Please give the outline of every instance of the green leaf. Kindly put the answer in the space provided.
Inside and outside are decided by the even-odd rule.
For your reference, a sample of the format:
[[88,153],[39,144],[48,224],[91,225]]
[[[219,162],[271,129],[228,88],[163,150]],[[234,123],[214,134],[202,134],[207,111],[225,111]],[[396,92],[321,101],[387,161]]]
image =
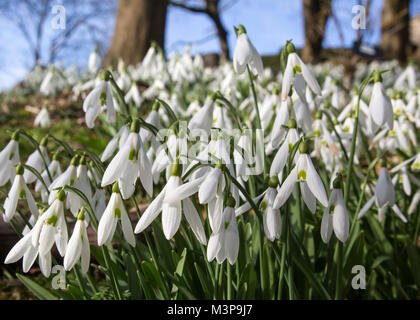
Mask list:
[[186,259],[187,253],[187,248],[184,248],[184,249],[181,255],[181,259],[179,261],[175,272],[178,276],[182,277],[183,275],[184,267]]
[[420,295],[420,257],[416,249],[411,242],[408,242],[407,247],[408,256],[411,267],[410,269],[414,279],[417,286],[417,295]]
[[41,300],[57,300],[57,297],[52,293],[48,290],[42,287],[32,280],[25,276],[20,274],[16,274],[17,278],[37,297]]
[[125,253],[123,257],[127,270],[128,284],[129,290],[131,293],[131,298],[134,299],[140,299],[142,298],[141,289],[140,291],[141,285],[139,279],[137,275],[137,270],[135,264],[133,260],[134,258],[131,256]]
[[160,290],[157,290],[157,289],[156,285],[153,289],[156,291],[161,291],[160,292],[162,296],[163,297],[167,296],[167,298],[169,298],[165,284],[159,272],[155,267],[154,264],[148,261],[143,261],[141,265],[143,271],[146,278],[151,281],[153,280],[154,284],[157,285]]
[[293,257],[293,261],[306,277],[308,279],[315,291],[317,291],[320,296],[324,299],[330,300],[331,298],[329,294],[325,288],[321,283],[311,268],[308,267],[303,259],[301,259],[299,255],[294,255]]
[[385,255],[384,255],[380,255],[382,256],[377,257],[374,261],[371,267],[373,269],[374,269],[381,265],[382,262],[389,260],[393,257]]
[[211,299],[213,295],[213,291],[214,291],[211,281],[209,280],[207,276],[204,272],[196,262],[194,262],[194,266],[198,277],[202,288],[204,292],[206,300],[207,299]]
[[172,121],[170,122],[172,123],[176,121],[177,121],[177,117],[171,107],[164,101],[158,98],[156,100],[160,102],[160,103],[165,109],[168,116],[169,117],[170,117]]
[[68,283],[67,288],[75,300],[84,300],[84,297],[82,291],[77,287],[71,284],[69,284]]
[[376,218],[371,215],[366,215],[369,224],[376,239],[379,246],[383,252],[387,255],[392,255],[393,249],[391,244],[386,237],[382,228],[379,222]]

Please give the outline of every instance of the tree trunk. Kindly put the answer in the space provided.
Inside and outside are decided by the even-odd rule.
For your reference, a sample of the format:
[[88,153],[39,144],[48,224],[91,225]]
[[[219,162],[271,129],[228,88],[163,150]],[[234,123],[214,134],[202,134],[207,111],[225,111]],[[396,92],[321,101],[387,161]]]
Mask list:
[[163,50],[164,42],[164,33],[165,29],[168,0],[120,0],[117,12],[116,21],[112,42],[104,61],[104,67],[117,64],[119,58],[122,58],[126,64],[136,64],[142,60],[151,44],[154,40]]
[[382,15],[382,21],[381,32],[382,30],[381,47],[384,52],[386,59],[396,59],[401,63],[406,63],[409,52],[409,0],[384,0]]
[[305,62],[312,63],[319,61],[325,34],[325,29],[328,18],[331,12],[331,0],[303,0],[303,9],[305,28],[305,45],[303,49],[302,57]]
[[227,38],[228,34],[222,23],[220,18],[219,7],[219,0],[207,0],[207,9],[209,17],[212,19],[216,27],[221,48],[221,60],[224,61],[228,61],[230,53],[229,52],[229,48]]

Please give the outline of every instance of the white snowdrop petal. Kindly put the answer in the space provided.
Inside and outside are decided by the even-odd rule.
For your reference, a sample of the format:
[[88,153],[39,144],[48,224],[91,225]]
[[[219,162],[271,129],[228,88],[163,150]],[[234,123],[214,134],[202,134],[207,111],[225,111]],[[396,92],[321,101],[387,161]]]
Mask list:
[[199,201],[201,204],[205,204],[215,197],[219,183],[219,177],[220,177],[222,173],[221,169],[217,168],[213,168],[212,170],[205,179],[201,185],[198,193]]
[[183,202],[183,212],[185,216],[187,221],[198,240],[202,245],[206,245],[207,243],[206,235],[204,229],[203,225],[198,212],[191,200],[187,197]]
[[180,223],[182,214],[181,213],[181,204],[182,203],[179,202],[175,203],[163,203],[162,210],[162,223],[163,231],[165,235],[166,239],[170,240],[175,234],[178,230]]
[[297,182],[297,168],[295,167],[290,173],[289,175],[283,183],[280,188],[274,202],[273,208],[278,209],[286,202],[292,193],[296,182]]
[[163,201],[165,196],[166,190],[166,185],[163,190],[161,192],[149,205],[139,220],[135,228],[135,233],[139,233],[146,229],[160,213],[162,210]]
[[321,204],[325,207],[328,205],[328,200],[324,186],[321,179],[318,174],[311,160],[308,155],[307,181],[308,187],[315,197],[319,200]]

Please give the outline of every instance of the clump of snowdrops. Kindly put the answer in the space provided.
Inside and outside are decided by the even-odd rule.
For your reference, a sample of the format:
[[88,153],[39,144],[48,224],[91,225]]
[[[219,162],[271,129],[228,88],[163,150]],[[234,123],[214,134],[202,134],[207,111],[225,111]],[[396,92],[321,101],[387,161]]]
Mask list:
[[[85,148],[75,148],[54,136],[54,131],[38,142],[23,129],[16,130],[0,153],[0,183],[4,197],[0,211],[21,238],[6,256],[5,264],[21,261],[24,274],[37,262],[43,275],[50,278],[53,265],[62,265],[66,272],[66,289],[43,288],[22,274],[17,275],[39,298],[88,299],[328,299],[363,298],[367,299],[414,298],[420,294],[419,257],[419,179],[420,161],[417,130],[420,126],[420,94],[415,66],[409,65],[403,70],[391,63],[358,66],[353,91],[342,87],[342,68],[325,65],[310,67],[301,60],[292,42],[288,41],[281,52],[281,72],[276,76],[264,66],[244,27],[239,25],[233,61],[214,68],[205,68],[200,54],[192,56],[188,47],[182,56],[172,55],[167,60],[157,45],[152,45],[142,62],[136,66],[125,66],[121,60],[117,69],[98,70],[99,58],[95,52],[89,57],[89,71],[71,84],[53,80],[64,75],[56,66],[49,69],[39,87],[44,95],[58,95],[66,85],[73,90],[75,100],[82,99],[86,125],[94,131],[109,134],[108,144],[101,154]],[[35,151],[25,160],[19,157],[19,144],[29,143]],[[36,122],[49,125],[48,110],[43,109]],[[354,266],[363,266],[365,273],[355,280]],[[139,91],[138,80],[147,84],[147,90]],[[98,280],[98,271],[106,280]]]

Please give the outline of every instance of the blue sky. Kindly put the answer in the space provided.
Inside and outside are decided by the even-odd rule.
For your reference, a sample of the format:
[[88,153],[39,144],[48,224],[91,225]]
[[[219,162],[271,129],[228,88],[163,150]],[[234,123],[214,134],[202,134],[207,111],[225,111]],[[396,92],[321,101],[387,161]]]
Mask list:
[[[243,24],[247,29],[248,34],[258,51],[262,54],[276,54],[287,40],[292,39],[297,47],[304,46],[304,27],[301,0],[238,0],[222,14],[222,20],[229,33],[229,44],[232,53],[236,41],[233,29],[234,25]],[[217,36],[205,42],[194,43],[216,32],[207,15],[192,13],[180,8],[170,7],[168,11],[165,47],[167,53],[174,51],[182,52],[186,43],[192,43],[192,53],[198,52],[202,53],[217,52],[220,50]],[[24,76],[30,66],[28,55],[28,46],[17,28],[10,22],[0,16],[0,40],[3,45],[0,54],[0,89],[10,88],[13,84]],[[352,29],[351,22],[354,16],[352,12],[353,5],[357,4],[358,0],[333,0],[333,9],[339,23],[339,27],[332,19],[328,21],[324,46],[330,47],[351,46],[356,36],[356,31]],[[380,38],[380,17],[383,0],[373,0],[371,10],[372,28],[366,32],[366,40],[371,44],[377,44]],[[90,43],[86,43],[77,53],[61,57],[65,65],[75,64],[83,68],[87,65],[87,59],[94,46]],[[114,21],[107,21],[108,28],[113,28]],[[418,13],[418,4],[412,11],[412,15]],[[339,36],[338,28],[342,30],[343,39]]]

